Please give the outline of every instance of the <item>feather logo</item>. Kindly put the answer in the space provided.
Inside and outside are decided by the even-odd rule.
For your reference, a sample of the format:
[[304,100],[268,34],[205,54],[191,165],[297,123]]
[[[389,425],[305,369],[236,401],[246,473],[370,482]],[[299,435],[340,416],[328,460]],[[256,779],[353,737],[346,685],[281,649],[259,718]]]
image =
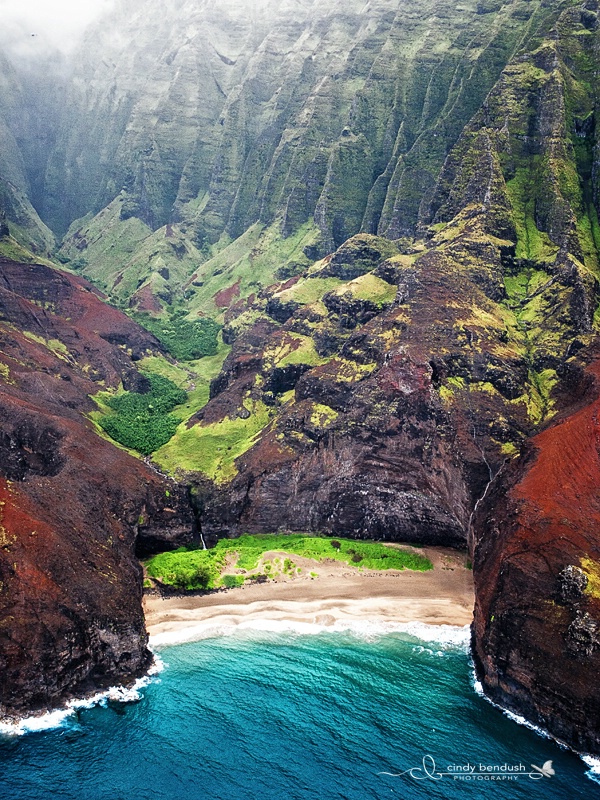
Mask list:
[[549,778],[555,775],[555,771],[552,766],[553,761],[549,760],[544,763],[542,767],[539,767],[533,764],[530,766],[535,770],[545,777]]

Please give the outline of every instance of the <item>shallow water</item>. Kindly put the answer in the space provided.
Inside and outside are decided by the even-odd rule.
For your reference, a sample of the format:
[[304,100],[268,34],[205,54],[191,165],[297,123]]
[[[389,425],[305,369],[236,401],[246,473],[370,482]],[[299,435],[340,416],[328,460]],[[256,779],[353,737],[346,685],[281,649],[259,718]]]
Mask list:
[[[160,654],[166,665],[159,678],[143,689],[141,702],[85,709],[66,719],[58,729],[0,738],[0,796],[24,800],[150,800],[245,800],[250,798],[348,800],[399,797],[590,798],[600,793],[597,784],[585,775],[589,768],[576,756],[502,714],[474,692],[471,665],[466,645],[426,642],[402,632],[374,637],[345,632],[304,634],[239,629],[235,633],[162,649]],[[455,780],[450,767],[506,765],[520,770],[515,780]],[[532,763],[541,767],[551,759],[555,775],[534,780]],[[432,775],[423,773],[423,757]]]

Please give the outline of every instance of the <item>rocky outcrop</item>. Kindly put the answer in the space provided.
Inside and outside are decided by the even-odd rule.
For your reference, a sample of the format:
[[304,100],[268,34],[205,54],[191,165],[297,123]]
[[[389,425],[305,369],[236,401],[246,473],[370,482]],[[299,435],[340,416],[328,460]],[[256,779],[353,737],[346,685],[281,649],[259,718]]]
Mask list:
[[[198,481],[196,496],[205,534],[215,536],[280,528],[336,532],[344,535],[465,546],[473,503],[511,448],[534,428],[527,409],[531,390],[527,365],[506,319],[506,307],[493,302],[469,275],[471,261],[465,257],[474,246],[481,270],[501,261],[500,247],[490,241],[485,249],[475,235],[476,225],[454,241],[463,263],[449,255],[445,246],[422,249],[416,256],[378,254],[353,280],[333,279],[338,285],[329,291],[332,262],[338,274],[354,269],[363,242],[349,243],[288,288],[272,287],[271,299],[255,301],[256,322],[237,337],[196,430],[199,437],[224,430],[245,412],[250,433],[243,454],[234,460],[236,475],[225,484],[217,475],[217,483]],[[261,316],[261,307],[268,313],[275,299],[298,309],[281,324]],[[264,416],[261,433],[254,435],[253,420]],[[242,316],[252,313],[240,306]]]
[[3,715],[46,708],[67,698],[120,682],[130,682],[145,671],[151,661],[141,606],[142,574],[135,554],[179,546],[194,540],[195,520],[185,491],[99,436],[85,415],[95,407],[89,396],[102,387],[118,386],[120,381],[134,388],[142,379],[133,360],[159,348],[153,337],[119,312],[106,306],[86,282],[40,265],[22,265],[5,260],[0,263],[0,603],[0,710]]
[[600,753],[600,700],[597,677],[600,666],[600,514],[597,489],[600,476],[598,417],[600,413],[600,362],[597,353],[585,373],[572,369],[570,380],[571,396],[564,399],[572,409],[528,443],[524,456],[503,473],[494,484],[477,514],[474,568],[476,595],[473,648],[476,670],[486,693],[497,703],[520,714],[579,751]]

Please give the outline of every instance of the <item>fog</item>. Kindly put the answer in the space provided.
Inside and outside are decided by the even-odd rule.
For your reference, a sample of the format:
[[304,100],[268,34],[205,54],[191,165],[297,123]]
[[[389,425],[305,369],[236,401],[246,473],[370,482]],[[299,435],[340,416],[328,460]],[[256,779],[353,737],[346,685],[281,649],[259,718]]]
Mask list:
[[73,50],[78,44],[87,25],[113,5],[116,0],[0,0],[0,46],[11,57],[21,59],[30,59],[47,55],[56,50],[67,53]]

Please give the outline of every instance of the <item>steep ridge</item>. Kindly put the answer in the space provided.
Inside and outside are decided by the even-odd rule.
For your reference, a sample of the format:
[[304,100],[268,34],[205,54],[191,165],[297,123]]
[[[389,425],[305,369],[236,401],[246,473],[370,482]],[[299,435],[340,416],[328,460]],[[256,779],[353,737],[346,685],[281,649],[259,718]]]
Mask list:
[[[567,348],[557,403],[564,409],[557,420],[527,443],[521,458],[499,475],[478,510],[475,522],[474,570],[476,595],[473,647],[477,672],[486,692],[496,702],[523,715],[569,745],[583,752],[600,753],[597,683],[600,607],[598,601],[598,436],[597,432],[599,367],[596,337],[589,349],[582,348],[586,337],[579,337]],[[595,277],[598,273],[593,244],[597,245],[598,150],[596,125],[598,42],[596,4],[563,13],[553,39],[506,75],[502,106],[510,129],[511,101],[520,94],[530,99],[522,105],[529,113],[528,133],[519,160],[514,159],[512,198],[519,194],[527,201],[521,219],[523,254],[541,261],[549,257],[548,242],[561,244],[554,265],[564,264],[566,251],[571,253],[567,263],[584,264]],[[533,360],[547,362],[548,325],[528,332]],[[551,297],[542,298],[552,285],[546,281],[535,293],[549,313],[553,314]],[[583,304],[572,316],[590,322]],[[494,108],[496,98],[491,94],[485,114]],[[523,154],[531,160],[523,172]],[[536,229],[549,237],[539,238]]]
[[[55,236],[40,219],[32,204],[35,199],[35,192],[30,179],[31,175],[28,166],[29,157],[39,139],[33,132],[31,104],[26,99],[32,95],[27,90],[24,76],[20,76],[4,55],[0,54],[0,253],[6,255],[9,251],[7,238],[10,233],[14,242],[31,250],[39,256],[44,256],[55,249]],[[37,162],[37,174],[44,174],[44,155],[41,163]],[[36,76],[36,83],[43,80]],[[47,95],[54,95],[51,90]]]
[[135,386],[145,379],[136,370],[134,360],[159,348],[153,337],[101,300],[86,282],[40,265],[22,265],[4,259],[0,261],[0,611],[0,667],[3,677],[0,693],[0,708],[3,714],[48,707],[68,697],[140,676],[151,662],[141,607],[142,575],[134,550],[174,547],[192,541],[196,524],[184,490],[99,436],[85,416],[96,407],[90,397],[101,386]]
[[[77,59],[62,118],[48,157],[45,186],[38,207],[43,219],[61,236],[72,222],[61,256],[80,264],[85,274],[122,302],[146,288],[166,301],[212,297],[223,288],[222,266],[212,258],[242,237],[238,248],[223,256],[235,285],[240,251],[249,257],[258,247],[268,252],[279,247],[275,261],[257,281],[262,286],[271,282],[278,266],[305,267],[360,231],[395,237],[411,234],[429,201],[445,157],[513,54],[557,13],[540,2],[486,3],[470,0],[459,5],[421,0],[398,6],[393,0],[304,2],[255,1],[242,7],[230,0],[212,0],[201,5],[184,0],[146,5],[143,16],[127,1],[92,31]],[[242,280],[241,295],[253,292]]]

